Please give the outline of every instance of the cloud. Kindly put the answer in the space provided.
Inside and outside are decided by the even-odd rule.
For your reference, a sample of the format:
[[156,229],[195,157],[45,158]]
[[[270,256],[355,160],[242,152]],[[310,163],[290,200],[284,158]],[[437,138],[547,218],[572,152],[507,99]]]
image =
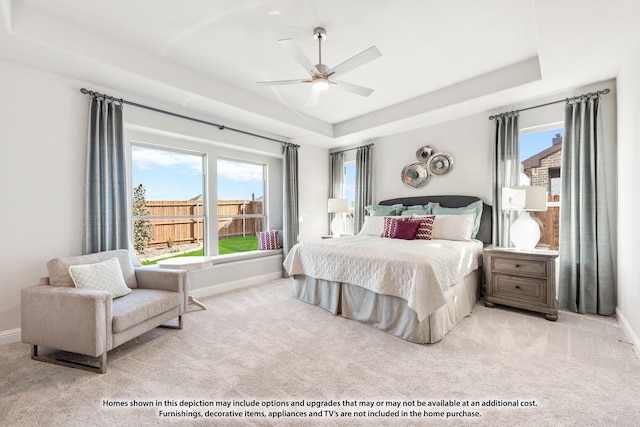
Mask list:
[[202,156],[155,149],[150,149],[139,147],[132,147],[132,164],[140,170],[150,170],[162,167],[184,166],[193,173],[202,174]]
[[221,178],[233,181],[263,181],[263,167],[262,165],[224,160],[220,159],[217,163],[217,174],[219,178]]

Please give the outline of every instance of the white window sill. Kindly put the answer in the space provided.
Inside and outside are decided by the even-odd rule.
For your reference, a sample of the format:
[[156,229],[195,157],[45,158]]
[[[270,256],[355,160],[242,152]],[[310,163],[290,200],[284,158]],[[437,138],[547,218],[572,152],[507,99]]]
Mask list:
[[163,268],[190,270],[200,270],[215,265],[262,258],[271,256],[282,255],[282,249],[276,250],[259,250],[235,253],[231,254],[210,256],[178,257],[158,261],[157,266]]

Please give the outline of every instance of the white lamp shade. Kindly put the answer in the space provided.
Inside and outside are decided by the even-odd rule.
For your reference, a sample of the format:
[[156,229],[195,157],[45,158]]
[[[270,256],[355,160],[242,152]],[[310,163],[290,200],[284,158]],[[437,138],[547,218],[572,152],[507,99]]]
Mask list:
[[334,213],[349,212],[349,203],[347,199],[339,198],[329,198],[328,201],[328,213]]
[[547,191],[546,187],[538,186],[517,186],[513,187],[506,187],[502,189],[502,209],[506,210],[543,211],[547,211]]

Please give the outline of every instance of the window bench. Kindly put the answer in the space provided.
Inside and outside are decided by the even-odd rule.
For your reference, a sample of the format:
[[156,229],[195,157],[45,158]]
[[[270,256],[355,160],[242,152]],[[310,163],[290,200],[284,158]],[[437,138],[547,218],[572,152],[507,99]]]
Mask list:
[[[223,255],[207,256],[177,257],[158,261],[157,267],[186,270],[190,272],[191,289],[190,294],[200,298],[222,292],[235,289],[275,278],[282,277],[282,265],[283,249],[276,250],[257,250]],[[203,309],[207,309],[205,305],[201,303],[191,295],[188,301]]]
[[159,267],[166,268],[179,269],[191,271],[196,270],[200,270],[210,266],[270,256],[282,254],[282,249],[276,250],[258,250],[234,253],[230,254],[210,256],[199,256],[177,257],[158,261],[157,264]]

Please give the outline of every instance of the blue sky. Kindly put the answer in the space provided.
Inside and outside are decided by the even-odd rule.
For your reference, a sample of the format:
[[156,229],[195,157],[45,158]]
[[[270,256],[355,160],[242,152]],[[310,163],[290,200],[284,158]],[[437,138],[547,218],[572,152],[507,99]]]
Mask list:
[[[142,184],[146,188],[146,200],[186,200],[194,198],[203,193],[203,156],[176,152],[139,147],[132,147],[132,181],[133,187]],[[218,159],[218,200],[238,199],[240,200],[263,197],[263,166],[254,164]]]
[[564,133],[563,127],[546,131],[522,134],[519,136],[520,142],[520,159],[523,161],[547,148],[552,147],[552,139],[559,133],[562,137]]

